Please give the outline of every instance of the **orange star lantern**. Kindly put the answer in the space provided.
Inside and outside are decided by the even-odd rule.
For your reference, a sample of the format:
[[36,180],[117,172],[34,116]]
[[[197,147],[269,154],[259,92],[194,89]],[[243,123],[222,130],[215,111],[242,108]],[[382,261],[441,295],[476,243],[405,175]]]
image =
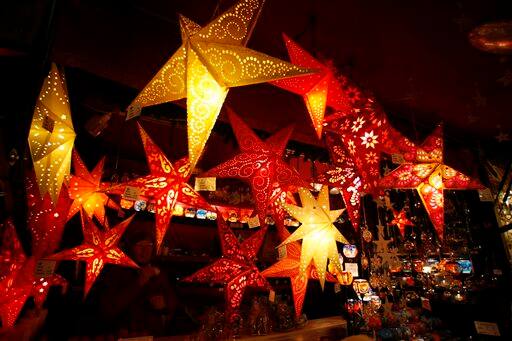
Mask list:
[[73,200],[68,216],[68,220],[82,209],[91,218],[94,216],[101,224],[108,228],[108,222],[105,216],[105,206],[118,210],[121,208],[104,193],[109,185],[101,182],[105,158],[102,158],[90,173],[78,154],[75,150],[73,153],[73,165],[76,173],[70,177],[68,190],[70,196]]
[[321,138],[325,111],[327,105],[336,110],[344,110],[350,108],[350,103],[347,99],[339,81],[335,76],[333,68],[329,65],[325,65],[320,62],[287,36],[283,34],[283,38],[285,42],[291,62],[296,65],[316,69],[318,73],[306,76],[297,77],[274,81],[272,84],[302,96],[305,103],[318,137]]
[[138,123],[139,132],[143,143],[150,174],[113,187],[108,190],[109,193],[122,195],[129,186],[139,190],[139,195],[154,201],[155,205],[156,221],[156,238],[157,250],[160,247],[172,217],[174,208],[177,202],[185,206],[207,208],[211,207],[187,182],[190,176],[190,165],[187,158],[183,158],[179,160],[173,165]]
[[245,289],[248,287],[253,287],[268,290],[270,286],[267,281],[262,275],[254,263],[255,258],[261,246],[267,228],[263,228],[241,243],[238,242],[237,238],[221,217],[217,219],[219,237],[221,242],[222,257],[210,265],[200,270],[183,280],[186,282],[217,283],[225,285],[226,310],[230,319],[233,318],[241,303]]
[[396,225],[398,228],[402,237],[405,237],[405,227],[408,226],[415,226],[412,222],[407,216],[404,210],[400,211],[393,210],[393,218],[389,225]]
[[434,132],[415,152],[415,163],[409,162],[404,163],[380,180],[380,187],[385,188],[410,189],[416,189],[422,200],[439,238],[442,240],[444,236],[444,190],[480,189],[484,188],[480,183],[444,164],[443,159],[443,147],[442,128],[438,127]]
[[286,128],[279,131],[270,137],[264,142],[259,139],[253,131],[235,114],[231,111],[228,111],[229,118],[235,134],[241,152],[233,158],[217,166],[205,174],[205,176],[211,176],[229,178],[236,178],[250,182],[252,192],[260,222],[263,226],[266,217],[267,209],[271,203],[271,195],[275,187],[279,187],[283,190],[293,187],[303,186],[307,185],[300,177],[296,170],[292,168],[282,160],[282,155],[292,131],[291,127]]
[[118,242],[125,230],[134,217],[133,215],[112,228],[105,232],[100,231],[95,224],[87,214],[81,211],[82,225],[82,229],[84,236],[84,240],[82,244],[74,248],[62,251],[49,257],[50,260],[65,260],[86,261],[86,270],[84,292],[84,296],[86,296],[106,263],[124,266],[138,268],[137,264],[127,256],[124,253],[117,245]]
[[131,110],[185,98],[187,99],[188,146],[191,169],[194,168],[199,159],[220,111],[229,89],[233,87],[267,82],[278,79],[311,73],[311,71],[249,49],[245,47],[255,25],[263,4],[264,0],[242,0],[203,28],[185,17],[180,16],[180,26],[183,43],[131,104]]
[[63,181],[70,173],[71,154],[75,138],[65,80],[54,63],[52,64],[50,72],[45,80],[36,104],[28,139],[31,154],[33,162],[38,186],[42,197],[49,192],[52,202],[56,203]]
[[326,276],[327,259],[340,273],[342,270],[336,243],[337,242],[348,244],[347,240],[332,223],[342,214],[343,209],[330,211],[328,186],[323,186],[319,194],[317,200],[306,188],[299,188],[299,195],[302,203],[302,207],[282,203],[283,206],[289,214],[302,223],[302,225],[281,244],[286,245],[297,240],[302,239],[302,245],[300,259],[299,274],[306,276],[308,267],[313,260],[316,267],[320,283],[323,289]]

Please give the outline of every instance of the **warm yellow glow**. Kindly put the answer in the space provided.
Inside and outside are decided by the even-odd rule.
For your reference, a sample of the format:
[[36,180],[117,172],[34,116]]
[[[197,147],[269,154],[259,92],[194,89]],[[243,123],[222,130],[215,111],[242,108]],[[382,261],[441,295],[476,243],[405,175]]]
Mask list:
[[41,196],[49,193],[54,203],[56,203],[64,179],[70,174],[71,156],[75,135],[71,119],[70,109],[64,77],[60,75],[56,65],[52,64],[49,75],[45,80],[38,99],[35,108],[28,139],[38,185]]
[[323,121],[326,107],[328,87],[328,78],[326,77],[320,82],[315,85],[310,91],[306,93],[304,97],[307,108],[313,123],[313,125],[319,138],[321,138],[323,125]]
[[306,188],[300,188],[299,191],[302,207],[283,203],[282,205],[290,215],[303,224],[283,242],[283,245],[302,239],[302,244],[300,260],[300,273],[305,275],[307,267],[313,260],[323,289],[326,274],[327,260],[341,273],[342,269],[336,243],[337,242],[349,244],[346,239],[332,223],[340,216],[344,209],[330,211],[328,187],[324,185],[321,189],[317,200]]
[[302,68],[244,47],[252,31],[264,1],[260,0],[240,0],[237,4],[202,28],[189,19],[180,15],[180,27],[183,44],[159,71],[129,107],[141,108],[187,97],[188,143],[191,172],[199,159],[230,87],[261,83],[311,73],[310,69]]

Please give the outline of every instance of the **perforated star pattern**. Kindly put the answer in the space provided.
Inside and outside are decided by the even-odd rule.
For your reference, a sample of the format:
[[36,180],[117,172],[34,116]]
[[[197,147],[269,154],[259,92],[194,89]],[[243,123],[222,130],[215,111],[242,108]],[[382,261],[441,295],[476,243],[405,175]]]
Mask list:
[[320,283],[323,288],[325,282],[327,262],[328,259],[340,273],[342,270],[336,243],[337,242],[348,244],[347,240],[332,223],[343,213],[343,209],[330,211],[329,194],[327,186],[323,186],[319,194],[317,200],[306,188],[299,188],[299,195],[302,203],[302,207],[291,205],[284,203],[283,206],[289,214],[303,224],[283,242],[283,245],[302,239],[299,273],[304,276],[311,262],[314,261],[317,270]]
[[397,226],[399,230],[402,237],[405,237],[405,227],[408,226],[415,226],[412,222],[407,216],[404,210],[400,211],[393,210],[393,218],[389,224],[389,225],[393,225]]
[[50,72],[44,82],[39,96],[37,100],[29,134],[28,141],[33,162],[37,181],[41,196],[49,193],[54,204],[56,202],[63,182],[70,172],[71,154],[75,138],[65,80],[58,70],[55,64],[52,64]]
[[203,28],[186,18],[180,15],[180,26],[183,43],[176,53],[172,56],[137,97],[131,106],[142,107],[176,100],[187,97],[188,145],[191,168],[194,168],[199,159],[225,99],[229,88],[259,83],[310,73],[308,69],[302,68],[244,47],[249,39],[263,4],[264,0],[242,0],[226,11]]

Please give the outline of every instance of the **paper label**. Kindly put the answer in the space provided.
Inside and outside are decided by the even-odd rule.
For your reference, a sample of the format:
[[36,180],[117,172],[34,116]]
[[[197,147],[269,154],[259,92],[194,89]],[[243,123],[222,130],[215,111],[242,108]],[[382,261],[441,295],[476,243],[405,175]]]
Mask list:
[[287,250],[286,246],[282,245],[284,246],[278,247],[278,258],[279,260],[287,257]]
[[133,118],[140,116],[142,108],[141,107],[139,104],[134,104],[136,105],[130,106],[128,108],[126,114],[126,121],[127,121]]
[[50,260],[39,260],[36,265],[34,272],[34,274],[36,278],[40,278],[47,277],[53,274],[56,266],[56,261]]
[[55,120],[50,117],[51,116],[46,115],[43,120],[42,125],[42,127],[46,130],[50,132],[53,132],[55,124]]
[[340,283],[335,283],[334,288],[334,292],[337,293],[341,291],[341,287]]
[[430,300],[427,298],[421,297],[421,305],[423,309],[430,311],[432,311],[430,303]]
[[345,268],[345,272],[346,271],[351,273],[353,277],[358,277],[359,275],[358,268],[358,264],[356,263],[346,263],[344,264]]
[[130,186],[126,186],[125,190],[123,194],[123,198],[128,200],[132,200],[134,201],[138,200],[140,192],[140,189],[137,187]]
[[268,298],[270,302],[274,302],[275,300],[275,292],[274,290],[270,290],[269,294],[269,298]]
[[474,322],[475,328],[478,334],[484,335],[499,336],[500,336],[499,328],[498,327],[496,323],[487,322],[475,321]]
[[194,189],[197,191],[216,191],[216,178],[214,177],[205,177],[199,178],[201,177],[197,177],[195,178],[195,182]]
[[119,338],[118,341],[152,341],[154,340],[153,336],[142,336],[142,337],[124,338]]
[[487,189],[479,190],[478,190],[480,201],[485,202],[493,202],[494,200],[492,193],[490,189],[486,188]]
[[249,228],[255,228],[260,226],[260,223],[258,215],[257,215],[253,217],[249,217],[247,220],[247,223]]
[[392,154],[392,162],[395,164],[401,164],[405,162],[405,160],[402,154]]

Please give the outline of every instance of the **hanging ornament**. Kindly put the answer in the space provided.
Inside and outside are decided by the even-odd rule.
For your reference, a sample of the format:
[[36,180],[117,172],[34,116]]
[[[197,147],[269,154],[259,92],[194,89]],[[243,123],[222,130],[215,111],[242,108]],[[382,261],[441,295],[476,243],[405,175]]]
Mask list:
[[318,70],[316,74],[274,81],[272,84],[302,96],[306,105],[309,114],[318,137],[320,139],[322,135],[323,122],[326,106],[332,107],[336,110],[345,110],[351,107],[352,103],[343,90],[339,80],[335,76],[333,67],[329,65],[324,65],[312,56],[295,42],[283,34],[283,39],[285,42],[291,62],[297,66],[310,68]]
[[103,192],[111,185],[108,183],[101,183],[102,173],[103,175],[104,158],[101,159],[92,172],[89,172],[79,155],[76,151],[73,151],[73,164],[75,175],[70,176],[68,189],[70,198],[73,200],[68,216],[68,220],[82,209],[91,218],[94,216],[102,225],[108,228],[108,222],[105,215],[105,206],[118,210],[121,208]]
[[172,217],[176,203],[190,207],[207,209],[211,207],[187,182],[190,176],[190,165],[187,158],[183,158],[172,164],[165,155],[144,130],[139,123],[138,128],[143,144],[150,173],[150,174],[118,185],[108,189],[108,193],[123,195],[128,188],[138,188],[139,195],[153,201],[155,205],[156,215],[156,245],[158,250],[160,247]]
[[70,173],[71,154],[75,138],[65,80],[58,70],[56,65],[52,64],[50,72],[45,80],[36,104],[29,134],[28,141],[34,166],[37,182],[42,197],[48,192],[55,205],[64,180]]
[[221,243],[222,257],[210,265],[185,278],[184,282],[219,283],[225,285],[225,294],[227,315],[230,320],[234,318],[242,300],[244,292],[247,287],[251,287],[262,288],[266,290],[271,289],[267,281],[262,275],[254,263],[255,258],[261,246],[266,230],[265,228],[261,229],[249,238],[240,243],[234,234],[223,219],[218,218],[217,221],[219,235]]
[[137,264],[127,256],[124,253],[117,245],[118,242],[125,230],[132,220],[134,215],[118,224],[106,232],[100,231],[96,225],[85,212],[81,211],[82,225],[84,240],[82,244],[74,248],[62,251],[47,258],[51,260],[65,260],[86,261],[86,271],[84,291],[84,296],[86,296],[106,263],[137,268]]
[[356,257],[358,253],[358,249],[357,249],[356,245],[345,244],[344,246],[343,244],[343,252],[344,256],[350,259],[352,259]]
[[444,234],[444,189],[454,190],[471,189],[480,189],[484,188],[478,181],[474,180],[446,165],[443,160],[443,148],[442,127],[438,127],[428,139],[419,147],[415,151],[415,162],[406,162],[380,180],[380,187],[385,188],[410,189],[416,189],[424,205],[438,235],[439,239],[443,240]]
[[318,177],[318,182],[339,188],[341,194],[350,220],[355,230],[357,231],[360,223],[360,207],[362,184],[361,179],[355,166],[353,158],[348,154],[339,138],[336,134],[328,133],[326,136],[326,143],[330,153],[331,159],[335,166]]
[[280,130],[263,142],[256,135],[236,114],[228,109],[228,115],[240,148],[240,154],[208,171],[205,176],[236,178],[250,182],[251,189],[256,205],[256,209],[261,224],[265,224],[267,209],[271,203],[271,195],[274,189],[278,187],[283,190],[307,185],[305,181],[301,179],[297,171],[282,160],[282,155],[292,131],[291,127]]
[[320,283],[323,289],[325,280],[327,263],[328,259],[338,271],[342,270],[336,243],[337,242],[348,244],[347,240],[332,223],[342,214],[343,209],[330,211],[329,195],[327,186],[322,186],[317,200],[306,188],[299,188],[299,194],[301,201],[302,207],[286,204],[282,204],[289,214],[303,224],[289,237],[281,244],[284,245],[302,239],[302,246],[300,260],[300,273],[304,275],[309,264],[314,261],[318,271]]
[[[392,264],[397,263],[398,259],[398,252],[397,248],[390,248],[388,244],[394,241],[392,240],[385,240],[384,235],[384,226],[379,224],[378,226],[377,224],[379,239],[373,241],[376,247],[375,251],[375,255],[372,259],[372,266],[379,267],[383,266],[384,267],[388,267]],[[379,260],[375,259],[378,258]]]
[[363,240],[367,243],[370,243],[372,241],[373,237],[373,236],[370,230],[366,227],[365,226],[362,230],[362,236]]
[[187,98],[188,147],[191,170],[195,167],[199,159],[220,111],[229,89],[233,87],[261,83],[288,77],[312,73],[307,69],[299,67],[245,47],[255,25],[263,4],[264,0],[241,0],[203,28],[184,16],[179,17],[182,41],[182,45],[171,57],[146,86],[132,103],[128,111],[148,106]]
[[393,225],[397,226],[399,230],[402,237],[403,238],[405,238],[405,227],[408,226],[414,226],[414,225],[407,216],[404,210],[401,211],[393,210],[393,218],[389,224],[387,225]]

